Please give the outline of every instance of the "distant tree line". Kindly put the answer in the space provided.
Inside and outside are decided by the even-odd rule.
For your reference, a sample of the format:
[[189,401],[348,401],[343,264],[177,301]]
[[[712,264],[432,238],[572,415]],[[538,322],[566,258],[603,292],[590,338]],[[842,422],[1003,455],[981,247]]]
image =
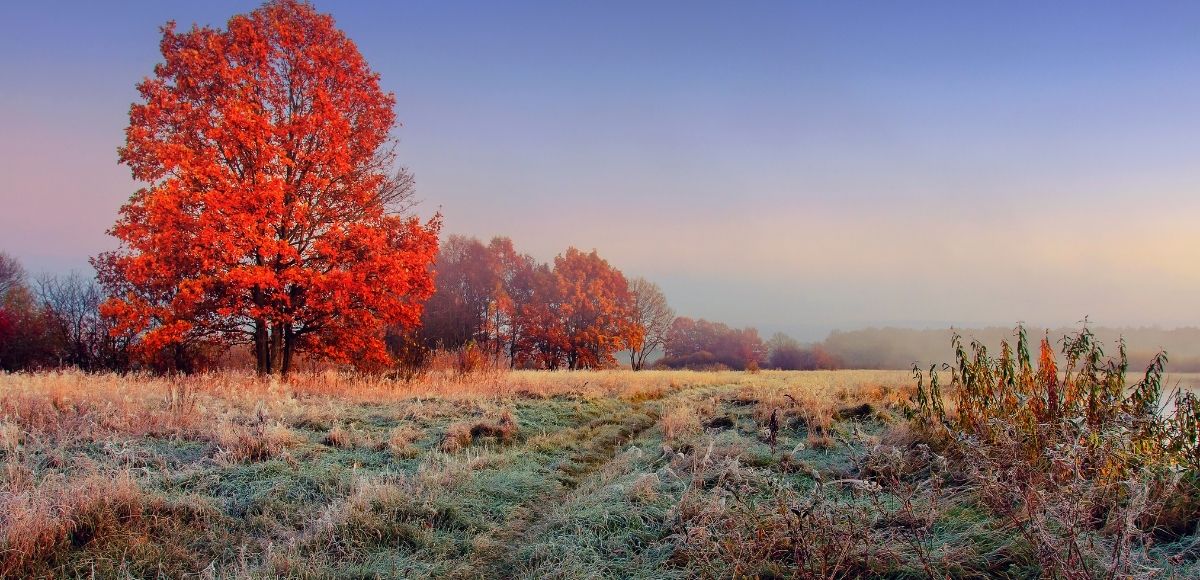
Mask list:
[[[846,368],[876,369],[908,369],[915,363],[926,365],[953,359],[955,354],[950,346],[953,329],[920,329],[885,327],[831,332],[826,339],[814,345],[831,354]],[[1160,350],[1169,353],[1172,372],[1200,372],[1200,328],[1188,327],[1169,329],[1150,327],[1115,327],[1089,326],[1098,341],[1112,346],[1123,340],[1127,346],[1131,368],[1145,368]],[[1004,339],[1014,339],[1014,328],[995,326],[980,328],[960,328],[956,330],[969,342],[973,340],[995,351]],[[1053,328],[1025,326],[1029,336],[1047,336],[1052,342],[1061,342],[1064,337],[1076,335],[1078,328],[1070,327]]]
[[100,307],[106,295],[95,280],[76,273],[63,276],[43,275],[31,280],[16,259],[0,252],[0,370],[11,371],[59,367],[75,367],[86,371],[123,370],[130,368],[129,346],[133,337],[119,332],[111,319],[100,314]]
[[[486,244],[476,238],[452,235],[442,242],[430,270],[436,288],[424,303],[419,325],[389,327],[384,338],[391,362],[374,370],[401,369],[408,373],[421,372],[438,352],[477,358],[479,363],[522,369],[588,369],[617,367],[622,360],[634,370],[649,368],[729,369],[776,368],[787,369],[836,368],[834,357],[779,334],[764,342],[755,328],[732,328],[723,323],[677,316],[659,286],[643,278],[629,278],[597,253],[570,248],[546,264],[516,250],[510,238],[496,237]],[[94,278],[80,274],[28,276],[16,259],[0,253],[0,369],[11,371],[72,367],[88,371],[118,371],[185,372],[246,363],[244,358],[228,355],[244,343],[184,343],[152,352],[142,347],[146,331],[122,324],[120,318],[104,312],[112,293]]]
[[657,285],[640,278],[630,280],[596,253],[569,248],[550,263],[540,263],[530,256],[516,251],[510,239],[498,236],[485,245],[480,239],[451,235],[442,244],[435,263],[436,289],[426,304],[420,327],[409,331],[394,329],[388,337],[396,358],[418,364],[423,357],[420,351],[476,349],[495,363],[514,368],[577,369],[616,367],[618,352],[627,351],[633,368],[643,368],[651,352],[661,346],[674,315]]
[[486,244],[477,238],[451,235],[442,244],[434,265],[437,289],[426,304],[419,329],[395,329],[388,335],[395,359],[413,367],[423,364],[434,352],[476,353],[500,366],[534,369],[578,369],[615,367],[620,353],[634,370],[652,367],[701,370],[767,368],[798,370],[841,368],[841,361],[820,346],[803,345],[782,333],[765,342],[755,328],[733,328],[723,323],[676,315],[659,286],[643,278],[629,278],[594,251],[586,253],[572,247],[546,264],[516,250],[510,238],[496,237]]
[[[398,369],[410,374],[426,369],[436,353],[447,353],[497,367],[529,369],[596,369],[627,364],[630,368],[831,370],[836,368],[901,369],[954,357],[947,347],[951,329],[876,328],[832,332],[822,341],[806,344],[780,332],[764,341],[755,327],[738,328],[700,318],[677,316],[659,286],[643,278],[629,278],[597,253],[570,248],[546,264],[516,250],[508,237],[496,237],[486,244],[476,238],[453,235],[444,240],[430,269],[436,288],[424,303],[419,325],[395,325],[383,336],[389,360],[373,370]],[[140,347],[145,335],[103,311],[111,293],[93,277],[78,273],[30,276],[15,258],[0,252],[0,370],[14,371],[69,367],[90,371],[183,372],[248,363],[234,355],[239,344],[194,344],[148,352]],[[1110,345],[1124,338],[1132,366],[1142,366],[1161,349],[1170,353],[1175,371],[1200,371],[1200,329],[1096,328],[1095,334]],[[958,329],[963,336],[989,346],[1013,335],[1010,328]],[[1070,329],[1029,328],[1030,335],[1066,336]]]
[[659,363],[665,367],[673,368],[716,369],[727,368],[741,370],[760,367],[766,364],[768,349],[755,328],[736,329],[721,323],[685,317],[675,319],[668,333],[664,346],[665,356]]

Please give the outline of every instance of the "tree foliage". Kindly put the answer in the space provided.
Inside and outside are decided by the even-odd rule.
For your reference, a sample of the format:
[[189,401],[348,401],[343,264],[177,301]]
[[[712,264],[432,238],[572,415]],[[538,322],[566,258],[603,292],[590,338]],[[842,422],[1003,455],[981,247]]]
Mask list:
[[762,365],[767,357],[767,349],[755,328],[734,329],[722,323],[686,317],[677,317],[671,326],[665,342],[665,356],[658,364],[673,368],[716,368],[723,367],[742,370]]
[[425,310],[420,336],[428,347],[451,350],[478,349],[497,363],[506,358],[511,367],[567,369],[610,367],[616,364],[615,353],[634,344],[642,344],[643,327],[636,315],[634,296],[624,275],[595,252],[583,252],[573,247],[555,258],[552,264],[538,264],[532,257],[517,252],[509,238],[497,237],[486,245],[477,239],[450,235],[437,259],[438,288]]
[[564,362],[569,369],[616,366],[614,354],[626,345],[639,343],[644,330],[634,321],[633,303],[627,280],[622,273],[600,257],[596,251],[585,253],[572,247],[554,260],[554,275],[558,288],[560,325],[562,329]]
[[437,289],[426,304],[421,333],[430,347],[457,349],[471,342],[488,343],[493,337],[493,330],[490,326],[492,311],[498,308],[503,295],[501,266],[498,257],[478,239],[452,234],[441,246],[436,261]]
[[392,173],[393,95],[385,92],[352,41],[335,27],[333,19],[295,0],[273,0],[251,13],[232,17],[225,28],[195,27],[180,33],[172,22],[163,28],[162,61],[138,87],[142,100],[133,105],[120,159],[145,186],[130,198],[110,232],[122,246],[93,260],[104,285],[114,296],[103,309],[118,322],[117,331],[139,333],[143,355],[198,344],[251,343],[259,372],[287,372],[298,350],[341,362],[385,364],[384,327],[417,325],[424,300],[434,291],[429,267],[436,252],[440,217],[423,223],[405,213],[411,204],[412,178],[404,171]]

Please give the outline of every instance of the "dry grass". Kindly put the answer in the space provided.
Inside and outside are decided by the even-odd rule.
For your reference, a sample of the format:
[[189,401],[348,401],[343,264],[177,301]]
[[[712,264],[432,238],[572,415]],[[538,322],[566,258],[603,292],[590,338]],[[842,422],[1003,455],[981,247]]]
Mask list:
[[415,446],[416,442],[424,437],[424,432],[418,428],[412,425],[403,425],[392,429],[388,434],[387,443],[387,447],[396,457],[406,459],[416,457],[421,451]]
[[116,472],[87,472],[71,476],[57,475],[42,479],[35,485],[14,485],[12,481],[0,495],[0,577],[19,577],[29,575],[68,551],[80,546],[123,552],[130,558],[148,557],[153,559],[176,558],[183,564],[189,554],[176,553],[150,548],[158,536],[176,526],[199,522],[214,516],[207,504],[186,498],[170,500],[144,490],[128,470]]
[[[299,374],[284,382],[233,373],[177,378],[60,373],[0,375],[0,576],[97,576],[200,576],[208,565],[216,577],[467,577],[787,576],[893,573],[903,576],[987,574],[991,562],[1024,565],[1014,532],[988,522],[978,506],[957,496],[938,495],[919,436],[900,416],[909,409],[914,383],[910,373],[877,371],[745,372],[644,371],[460,373],[450,368],[407,382],[329,372]],[[1003,541],[979,548],[976,538]],[[1025,568],[999,571],[1020,576]]]
[[146,497],[127,472],[114,476],[95,474],[69,480],[58,478],[42,481],[36,488],[32,487],[20,491],[10,490],[0,498],[0,577],[25,568],[28,563],[45,558],[68,542],[94,538],[123,525],[125,521],[141,516]]
[[251,426],[225,422],[215,430],[215,441],[219,449],[217,456],[224,461],[233,463],[259,461],[281,456],[288,449],[304,441],[303,436],[287,426],[277,422],[267,424],[260,422]]
[[519,371],[458,376],[452,373],[432,373],[419,380],[405,382],[374,376],[330,371],[293,375],[284,381],[273,378],[263,379],[251,373],[224,372],[180,377],[93,375],[72,371],[25,374],[0,374],[0,416],[21,416],[24,428],[78,427],[65,421],[66,414],[82,415],[88,425],[144,434],[196,428],[215,412],[233,408],[249,416],[262,405],[268,416],[281,417],[301,406],[311,410],[311,399],[326,399],[349,403],[394,401],[430,397],[446,399],[530,398],[569,395],[595,398],[616,397],[640,401],[660,399],[679,390],[717,386],[743,386],[758,391],[792,391],[817,392],[822,397],[846,396],[867,384],[886,391],[911,387],[911,374],[906,371],[763,371],[753,374],[735,371],[706,372],[681,370],[657,371],[604,370],[583,372],[559,371]]
[[716,412],[717,402],[709,397],[694,398],[690,397],[682,397],[674,404],[669,406],[660,418],[660,424],[665,442],[670,445],[677,446],[683,442],[691,439],[704,430],[704,425]]
[[476,441],[482,438],[493,438],[502,443],[511,443],[517,434],[519,428],[517,420],[510,409],[506,409],[493,416],[472,420],[453,423],[448,427],[440,448],[447,453],[453,453],[469,447]]

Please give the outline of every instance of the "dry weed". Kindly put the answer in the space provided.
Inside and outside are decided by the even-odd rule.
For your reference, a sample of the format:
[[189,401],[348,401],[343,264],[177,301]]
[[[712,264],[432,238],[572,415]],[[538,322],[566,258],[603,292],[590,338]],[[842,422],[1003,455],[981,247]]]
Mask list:
[[481,438],[494,438],[502,443],[509,443],[513,441],[518,432],[519,427],[516,418],[510,409],[506,409],[494,416],[481,418],[476,420],[452,423],[448,428],[441,444],[441,449],[448,453],[453,453],[468,447]]
[[390,431],[387,440],[387,447],[395,457],[405,459],[416,457],[420,454],[420,450],[414,443],[424,437],[424,432],[420,429],[412,425],[403,425],[394,428]]

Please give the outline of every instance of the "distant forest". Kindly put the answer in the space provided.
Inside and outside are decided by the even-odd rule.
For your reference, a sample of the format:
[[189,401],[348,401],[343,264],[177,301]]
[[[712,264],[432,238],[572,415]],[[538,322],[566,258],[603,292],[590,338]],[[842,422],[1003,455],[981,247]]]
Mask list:
[[[917,363],[923,365],[952,361],[954,353],[951,345],[952,329],[913,329],[886,327],[847,331],[834,331],[824,340],[813,345],[833,357],[841,368],[884,369],[906,369]],[[1190,327],[1167,330],[1150,327],[1090,327],[1110,355],[1117,355],[1118,339],[1125,338],[1131,369],[1142,370],[1158,351],[1166,351],[1169,358],[1168,370],[1176,372],[1200,372],[1200,328]],[[989,351],[997,352],[1002,339],[1014,337],[1015,328],[990,327],[978,329],[956,329],[967,344],[976,340],[988,347]],[[1057,348],[1064,336],[1078,332],[1078,328],[1065,327],[1049,329],[1030,326],[1026,330],[1032,341],[1048,335]]]

